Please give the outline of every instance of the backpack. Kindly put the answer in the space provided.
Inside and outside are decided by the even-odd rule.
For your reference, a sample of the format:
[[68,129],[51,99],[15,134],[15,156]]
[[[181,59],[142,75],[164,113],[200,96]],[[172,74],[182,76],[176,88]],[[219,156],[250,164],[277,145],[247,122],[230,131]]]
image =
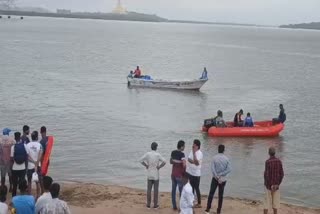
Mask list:
[[26,160],[27,162],[27,153],[25,147],[26,146],[22,143],[19,143],[14,146],[14,160],[18,165],[23,164]]

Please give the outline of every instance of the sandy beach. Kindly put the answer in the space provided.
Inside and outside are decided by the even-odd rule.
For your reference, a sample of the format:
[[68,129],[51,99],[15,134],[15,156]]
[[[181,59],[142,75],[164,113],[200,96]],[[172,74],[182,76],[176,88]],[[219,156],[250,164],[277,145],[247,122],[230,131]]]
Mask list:
[[[149,210],[145,208],[145,204],[146,196],[145,191],[124,187],[111,185],[107,186],[88,183],[78,183],[74,184],[64,184],[61,194],[61,198],[66,201],[67,201],[73,213],[80,214],[102,213],[123,214],[147,214],[151,213],[170,214],[179,213],[171,210],[171,197],[169,193],[160,193],[160,209],[156,210],[152,209]],[[230,214],[253,214],[262,213],[263,209],[263,204],[259,201],[231,198],[226,198],[224,202],[223,213]],[[320,214],[320,209],[313,209],[304,207],[300,207],[292,205],[282,204],[280,212],[282,214]],[[196,214],[204,213],[205,207],[194,210]],[[214,200],[212,212],[215,211],[217,200]],[[202,201],[203,207],[206,203],[207,197],[203,197]]]

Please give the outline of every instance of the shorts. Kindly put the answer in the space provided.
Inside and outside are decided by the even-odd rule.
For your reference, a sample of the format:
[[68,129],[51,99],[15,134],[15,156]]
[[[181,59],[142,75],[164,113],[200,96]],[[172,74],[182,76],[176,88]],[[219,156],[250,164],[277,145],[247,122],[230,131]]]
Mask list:
[[265,189],[265,196],[264,205],[264,209],[267,210],[278,209],[280,208],[280,191],[278,190],[274,192],[272,192],[266,188]]
[[[35,172],[35,169],[28,169],[27,172],[27,178],[29,182],[31,182],[33,173]],[[41,167],[38,167],[38,173],[37,171],[39,179],[41,178]]]
[[0,166],[1,173],[1,177],[6,177],[6,173],[7,174],[10,176],[12,176],[12,172],[10,164],[5,164]]

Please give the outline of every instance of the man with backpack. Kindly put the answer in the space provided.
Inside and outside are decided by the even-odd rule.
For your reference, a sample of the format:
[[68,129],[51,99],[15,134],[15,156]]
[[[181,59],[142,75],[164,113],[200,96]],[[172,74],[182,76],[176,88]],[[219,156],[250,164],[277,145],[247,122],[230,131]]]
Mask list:
[[17,189],[18,185],[21,181],[25,179],[26,171],[26,162],[28,159],[27,149],[25,144],[21,142],[21,133],[19,132],[14,133],[15,137],[16,144],[11,147],[11,157],[13,165],[12,166],[12,182],[13,186],[12,191],[12,197],[16,196]]

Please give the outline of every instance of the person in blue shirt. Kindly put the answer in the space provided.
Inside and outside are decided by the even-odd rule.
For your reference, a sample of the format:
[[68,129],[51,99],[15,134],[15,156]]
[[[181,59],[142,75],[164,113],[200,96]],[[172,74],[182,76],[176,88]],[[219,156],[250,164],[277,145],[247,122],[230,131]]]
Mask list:
[[207,203],[207,207],[205,211],[206,214],[209,214],[212,204],[213,198],[217,188],[218,188],[218,201],[217,214],[220,214],[222,209],[224,190],[225,187],[227,182],[227,177],[229,173],[230,175],[231,169],[231,164],[228,157],[225,154],[224,156],[225,146],[221,144],[221,145],[218,146],[218,154],[213,157],[212,166],[211,168],[212,172],[212,180],[208,199]]
[[254,123],[250,113],[248,111],[247,116],[245,119],[244,124],[245,127],[253,127],[254,125]]
[[28,185],[26,180],[24,178],[19,184],[19,188],[21,195],[17,196],[14,196],[12,200],[12,205],[15,210],[15,213],[18,214],[34,214],[35,212],[35,199],[32,195],[28,195]]
[[207,72],[207,70],[205,66],[204,69],[202,73],[202,77],[201,75],[200,79],[208,79]]

